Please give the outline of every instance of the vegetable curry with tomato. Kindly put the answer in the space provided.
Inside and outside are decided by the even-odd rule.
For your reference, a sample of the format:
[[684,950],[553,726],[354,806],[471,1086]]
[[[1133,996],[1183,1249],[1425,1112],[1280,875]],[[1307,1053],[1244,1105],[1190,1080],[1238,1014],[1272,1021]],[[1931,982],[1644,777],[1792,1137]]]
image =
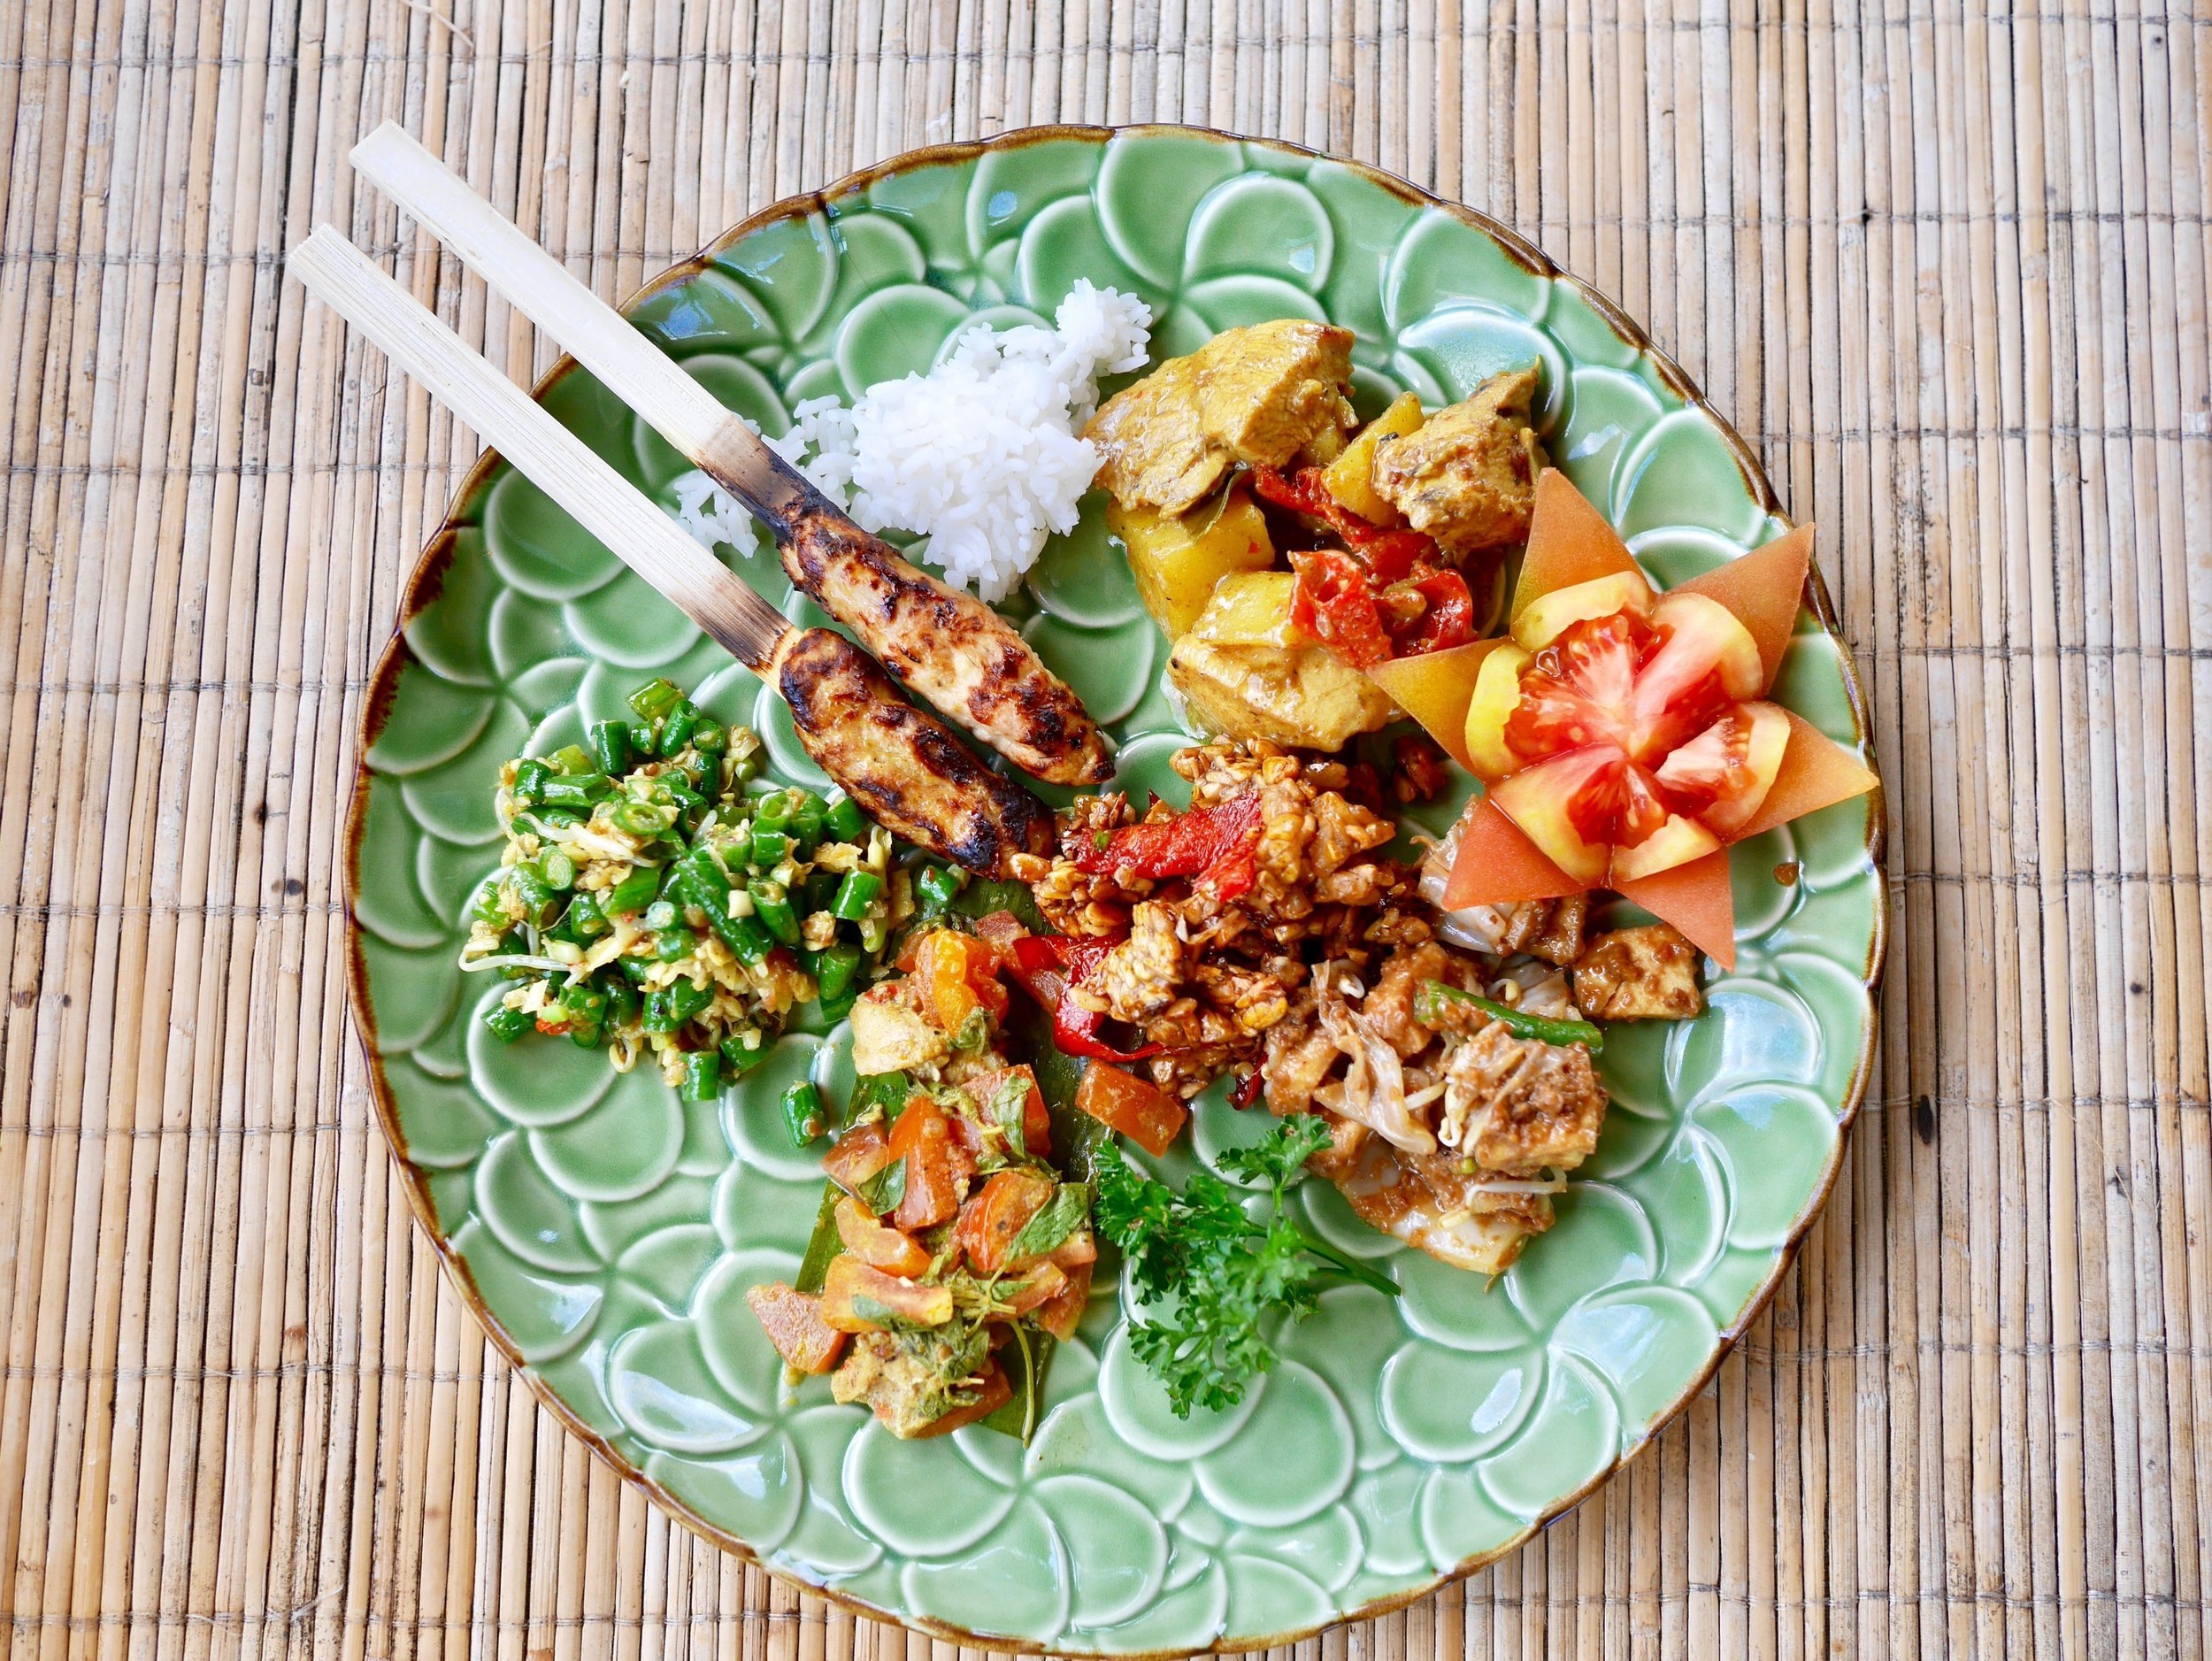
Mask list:
[[[1037,1383],[1050,1342],[1070,1339],[1084,1314],[1097,1256],[1087,1173],[1071,1157],[1056,1166],[1052,1124],[1034,1067],[1006,1058],[1004,1039],[1015,978],[1049,1011],[1059,1000],[1028,930],[1010,911],[970,919],[956,915],[916,926],[896,955],[896,974],[868,989],[852,1010],[853,1056],[860,1080],[848,1120],[824,1157],[829,1182],[815,1246],[796,1283],[757,1286],[747,1296],[764,1328],[794,1375],[829,1373],[835,1400],[865,1404],[900,1437],[934,1436],[1017,1408],[1024,1433],[1033,1420]],[[1086,1075],[1072,1102],[1100,1130],[1119,1129],[1161,1152],[1183,1127],[1183,1108],[1148,1082],[1102,1065]]]
[[1363,673],[1384,662],[1468,644],[1495,618],[1504,556],[1526,539],[1534,483],[1545,462],[1530,416],[1539,377],[1533,365],[1492,377],[1464,402],[1425,416],[1416,395],[1403,395],[1365,427],[1356,426],[1349,400],[1351,332],[1313,322],[1286,320],[1228,330],[1189,358],[1173,360],[1106,404],[1087,433],[1105,457],[1097,481],[1110,495],[1109,524],[1126,546],[1141,596],[1172,642],[1169,680],[1195,727],[1226,737],[1332,750],[1393,718],[1392,698]]

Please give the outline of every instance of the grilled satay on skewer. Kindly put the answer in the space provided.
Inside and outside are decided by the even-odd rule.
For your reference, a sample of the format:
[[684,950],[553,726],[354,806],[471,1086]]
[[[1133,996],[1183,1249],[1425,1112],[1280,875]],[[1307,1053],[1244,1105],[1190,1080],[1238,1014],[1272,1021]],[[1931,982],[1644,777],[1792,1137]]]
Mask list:
[[1049,838],[1052,817],[1035,796],[987,767],[946,726],[909,703],[876,661],[829,629],[796,629],[636,488],[377,267],[334,228],[322,225],[288,258],[290,272],[416,378],[546,494],[740,660],[773,682],[794,711],[795,725],[805,750],[862,808],[893,834],[982,873],[1000,874],[1009,853],[1041,850]]
[[398,126],[388,122],[354,148],[353,164],[596,376],[675,447],[739,499],[772,530],[791,581],[847,627],[905,685],[1018,766],[1041,778],[1065,785],[1095,785],[1111,776],[1106,742],[1072,691],[1048,670],[1022,636],[986,604],[937,581],[857,526],[764,442],[758,434]]

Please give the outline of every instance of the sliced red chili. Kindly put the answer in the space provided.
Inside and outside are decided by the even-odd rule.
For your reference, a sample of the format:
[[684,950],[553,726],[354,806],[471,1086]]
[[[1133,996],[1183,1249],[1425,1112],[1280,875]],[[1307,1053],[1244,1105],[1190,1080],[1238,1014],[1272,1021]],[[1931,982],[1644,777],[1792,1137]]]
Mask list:
[[1308,467],[1288,476],[1271,469],[1254,469],[1254,488],[1263,499],[1328,525],[1357,555],[1374,581],[1384,583],[1400,581],[1421,563],[1437,564],[1440,550],[1432,537],[1412,529],[1379,527],[1343,505],[1327,488],[1322,468]]
[[1366,668],[1387,660],[1394,654],[1367,573],[1350,556],[1331,550],[1319,550],[1292,556],[1297,574],[1290,617],[1294,627],[1325,644],[1355,667]]
[[1233,1088],[1230,1097],[1231,1104],[1240,1110],[1250,1107],[1261,1096],[1264,1082],[1260,1067],[1255,1065],[1245,1073]]
[[1248,873],[1235,888],[1237,857],[1256,843],[1261,827],[1260,798],[1255,792],[1212,807],[1194,808],[1164,819],[1148,821],[1114,831],[1104,842],[1079,850],[1076,863],[1087,873],[1107,874],[1123,870],[1148,879],[1183,876],[1212,880],[1223,898],[1233,898],[1251,885]]
[[1473,639],[1473,600],[1465,580],[1456,570],[1435,571],[1419,580],[1393,586],[1399,591],[1410,590],[1421,598],[1421,612],[1409,626],[1392,633],[1397,656],[1417,655],[1465,644]]
[[1030,995],[1052,1015],[1054,1044],[1065,1054],[1094,1060],[1132,1063],[1161,1052],[1162,1046],[1152,1043],[1130,1051],[1118,1050],[1097,1035],[1105,1018],[1102,1011],[1089,1010],[1067,994],[1070,986],[1093,971],[1114,942],[1059,937],[1026,936],[1013,942],[1014,975]]

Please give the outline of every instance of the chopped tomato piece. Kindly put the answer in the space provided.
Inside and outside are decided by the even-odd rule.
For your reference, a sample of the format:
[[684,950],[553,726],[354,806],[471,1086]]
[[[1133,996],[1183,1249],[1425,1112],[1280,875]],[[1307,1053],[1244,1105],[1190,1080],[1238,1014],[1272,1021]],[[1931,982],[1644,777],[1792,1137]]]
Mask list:
[[995,1172],[969,1202],[961,1215],[956,1235],[967,1257],[979,1273],[994,1274],[1009,1266],[1009,1251],[1022,1230],[1052,1197],[1056,1185],[1051,1178],[1040,1172],[1022,1167]]
[[1034,1265],[1016,1280],[1000,1285],[999,1299],[1009,1315],[1016,1319],[1036,1311],[1066,1288],[1068,1277],[1048,1259]]
[[1419,610],[1409,624],[1386,625],[1395,656],[1414,656],[1468,644],[1474,634],[1474,607],[1471,593],[1463,576],[1457,571],[1443,570],[1391,587],[1385,594],[1386,602],[1400,597],[1418,602]]
[[887,1168],[893,1158],[884,1123],[878,1119],[855,1127],[841,1134],[823,1159],[826,1173],[850,1194]]
[[892,1132],[889,1146],[890,1157],[907,1160],[904,1193],[891,1219],[899,1230],[911,1234],[949,1219],[959,1206],[949,1126],[944,1113],[926,1096],[917,1096],[910,1100]]
[[998,957],[990,944],[954,930],[940,929],[925,934],[916,950],[911,982],[921,1006],[947,1034],[957,1034],[976,1009],[986,1009],[995,1019],[1004,1016],[1008,996],[997,980]]
[[798,1292],[787,1283],[777,1282],[748,1288],[746,1298],[770,1340],[787,1365],[798,1373],[812,1375],[828,1373],[835,1365],[848,1342],[847,1333],[830,1326],[822,1317],[820,1297]]
[[1323,643],[1352,666],[1363,669],[1389,659],[1394,654],[1368,573],[1348,555],[1325,548],[1292,556],[1296,575],[1289,621],[1294,630]]
[[[994,1361],[979,1386],[977,1398],[967,1405],[955,1409],[913,1434],[916,1441],[941,1436],[988,1417],[1012,1398],[1012,1386],[1002,1368]],[[887,1410],[879,1408],[879,1417],[888,1418]]]
[[1095,1238],[1088,1224],[1078,1227],[1050,1253],[1048,1260],[1064,1272],[1095,1263],[1098,1254]]
[[951,1288],[943,1285],[929,1286],[888,1274],[852,1256],[841,1254],[829,1264],[820,1302],[820,1318],[829,1327],[849,1334],[884,1331],[893,1319],[923,1326],[937,1326],[951,1319],[954,1311]]
[[883,1225],[856,1200],[849,1196],[840,1200],[834,1210],[835,1227],[846,1250],[871,1266],[902,1278],[913,1279],[926,1273],[931,1261],[930,1254],[909,1236]]
[[1063,1342],[1073,1336],[1086,1310],[1093,1275],[1092,1265],[1084,1263],[1064,1269],[1065,1284],[1058,1293],[1037,1310],[1038,1325]]
[[[1022,1136],[1023,1147],[1013,1151],[1041,1159],[1050,1156],[1049,1114],[1032,1068],[1025,1064],[1010,1068],[998,1068],[978,1073],[966,1080],[961,1087],[976,1104],[979,1113],[987,1114],[995,1099],[1010,1080],[1018,1076],[1028,1085],[1024,1104]],[[980,1153],[983,1143],[979,1139],[972,1145]]]
[[1102,1063],[1094,1063],[1086,1073],[1074,1097],[1075,1107],[1130,1138],[1156,1157],[1165,1154],[1188,1119],[1184,1104],[1147,1080]]
[[1272,469],[1254,469],[1253,488],[1263,499],[1325,524],[1357,553],[1376,581],[1386,583],[1400,581],[1421,562],[1438,563],[1439,550],[1434,539],[1417,530],[1382,528],[1340,504],[1327,486],[1325,468],[1310,466],[1288,477]]

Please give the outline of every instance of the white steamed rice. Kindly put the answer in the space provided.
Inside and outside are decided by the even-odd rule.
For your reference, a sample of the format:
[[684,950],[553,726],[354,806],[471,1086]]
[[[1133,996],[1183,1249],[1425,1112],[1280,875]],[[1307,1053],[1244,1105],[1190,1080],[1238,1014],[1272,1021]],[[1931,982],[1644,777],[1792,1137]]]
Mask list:
[[[930,373],[872,386],[849,411],[831,396],[800,403],[790,431],[769,444],[869,530],[900,529],[928,537],[916,555],[941,569],[948,581],[994,602],[1005,596],[1041,553],[1050,534],[1069,532],[1100,460],[1094,446],[1077,435],[1095,411],[1098,377],[1142,367],[1148,360],[1150,309],[1135,297],[1079,281],[1056,311],[1054,328],[971,327]],[[695,538],[750,553],[757,541],[745,510],[695,470],[672,483],[676,517]]]

